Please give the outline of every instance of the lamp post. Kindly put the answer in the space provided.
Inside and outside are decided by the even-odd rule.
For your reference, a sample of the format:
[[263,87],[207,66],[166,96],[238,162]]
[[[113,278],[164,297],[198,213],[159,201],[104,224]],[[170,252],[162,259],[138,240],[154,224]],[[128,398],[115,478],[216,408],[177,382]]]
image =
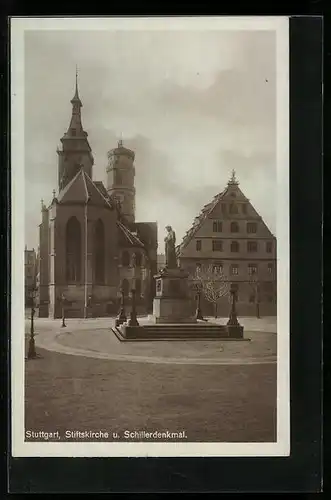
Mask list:
[[128,322],[128,325],[131,326],[139,326],[138,319],[137,321],[136,306],[136,292],[135,288],[132,288],[131,293],[131,309],[130,318]]
[[118,315],[115,321],[115,326],[119,326],[125,322],[127,321],[127,319],[125,309],[125,300],[124,291],[122,287],[120,291],[121,295],[120,310]]
[[30,359],[34,359],[38,356],[37,355],[35,347],[34,326],[35,303],[35,296],[36,290],[34,286],[31,291],[31,302],[32,300],[31,309],[31,317],[30,330],[30,334],[28,352],[27,358]]
[[201,308],[201,299],[203,286],[202,282],[202,278],[198,269],[197,270],[193,278],[193,287],[196,293],[196,305],[195,318],[198,320],[203,320],[204,322],[204,319]]
[[231,305],[230,313],[229,318],[227,325],[232,326],[240,326],[238,321],[236,309],[237,293],[237,291],[234,283],[231,283],[230,289]]
[[62,322],[61,327],[66,327],[65,318],[65,297],[63,293],[62,292],[61,298],[62,314]]
[[196,285],[197,295],[197,304],[195,316],[197,320],[204,320],[201,309],[201,298],[202,290],[202,286],[200,283]]

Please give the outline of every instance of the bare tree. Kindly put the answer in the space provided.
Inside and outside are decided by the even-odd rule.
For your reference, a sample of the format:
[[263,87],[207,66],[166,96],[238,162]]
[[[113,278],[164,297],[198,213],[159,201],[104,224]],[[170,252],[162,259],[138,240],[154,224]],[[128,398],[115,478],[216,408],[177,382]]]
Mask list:
[[196,273],[193,280],[196,285],[199,284],[200,288],[201,286],[202,293],[206,299],[214,305],[214,317],[217,318],[218,312],[218,306],[220,299],[228,294],[230,287],[230,283],[227,278],[224,274],[222,268],[219,266],[210,265],[205,267],[197,268]]

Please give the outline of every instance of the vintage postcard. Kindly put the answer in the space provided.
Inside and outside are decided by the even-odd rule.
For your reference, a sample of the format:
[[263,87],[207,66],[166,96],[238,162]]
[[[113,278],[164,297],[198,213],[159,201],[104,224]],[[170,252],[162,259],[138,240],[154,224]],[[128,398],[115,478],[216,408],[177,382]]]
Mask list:
[[12,313],[11,332],[12,386],[12,456],[84,456],[287,456],[290,452],[289,336],[289,72],[288,17],[158,17],[152,18],[11,18]]

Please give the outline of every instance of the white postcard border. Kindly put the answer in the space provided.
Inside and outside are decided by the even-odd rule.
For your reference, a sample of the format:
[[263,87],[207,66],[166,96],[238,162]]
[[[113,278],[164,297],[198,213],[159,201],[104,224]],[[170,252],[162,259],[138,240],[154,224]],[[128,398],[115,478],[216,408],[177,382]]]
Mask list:
[[[11,18],[11,25],[11,207],[12,229],[11,300],[12,307],[11,318],[12,452],[13,457],[94,457],[125,457],[222,456],[288,456],[290,452],[290,391],[289,348],[290,343],[289,286],[289,104],[289,19],[285,17],[262,17],[178,17],[142,18]],[[165,442],[142,443],[108,442],[78,443],[24,442],[24,309],[24,251],[25,243],[24,210],[25,202],[24,141],[24,31],[29,30],[107,30],[115,28],[119,30],[204,30],[208,29],[235,30],[275,30],[277,39],[277,302],[278,306],[277,325],[277,443],[205,443]]]

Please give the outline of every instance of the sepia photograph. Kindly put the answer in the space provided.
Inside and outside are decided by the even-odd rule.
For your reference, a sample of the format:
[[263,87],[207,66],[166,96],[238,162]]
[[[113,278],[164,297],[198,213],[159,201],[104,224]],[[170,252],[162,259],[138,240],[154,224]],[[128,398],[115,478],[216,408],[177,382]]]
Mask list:
[[289,175],[288,21],[286,17],[110,18],[11,18],[12,254],[12,455],[17,456],[285,456],[290,454],[289,333]]

